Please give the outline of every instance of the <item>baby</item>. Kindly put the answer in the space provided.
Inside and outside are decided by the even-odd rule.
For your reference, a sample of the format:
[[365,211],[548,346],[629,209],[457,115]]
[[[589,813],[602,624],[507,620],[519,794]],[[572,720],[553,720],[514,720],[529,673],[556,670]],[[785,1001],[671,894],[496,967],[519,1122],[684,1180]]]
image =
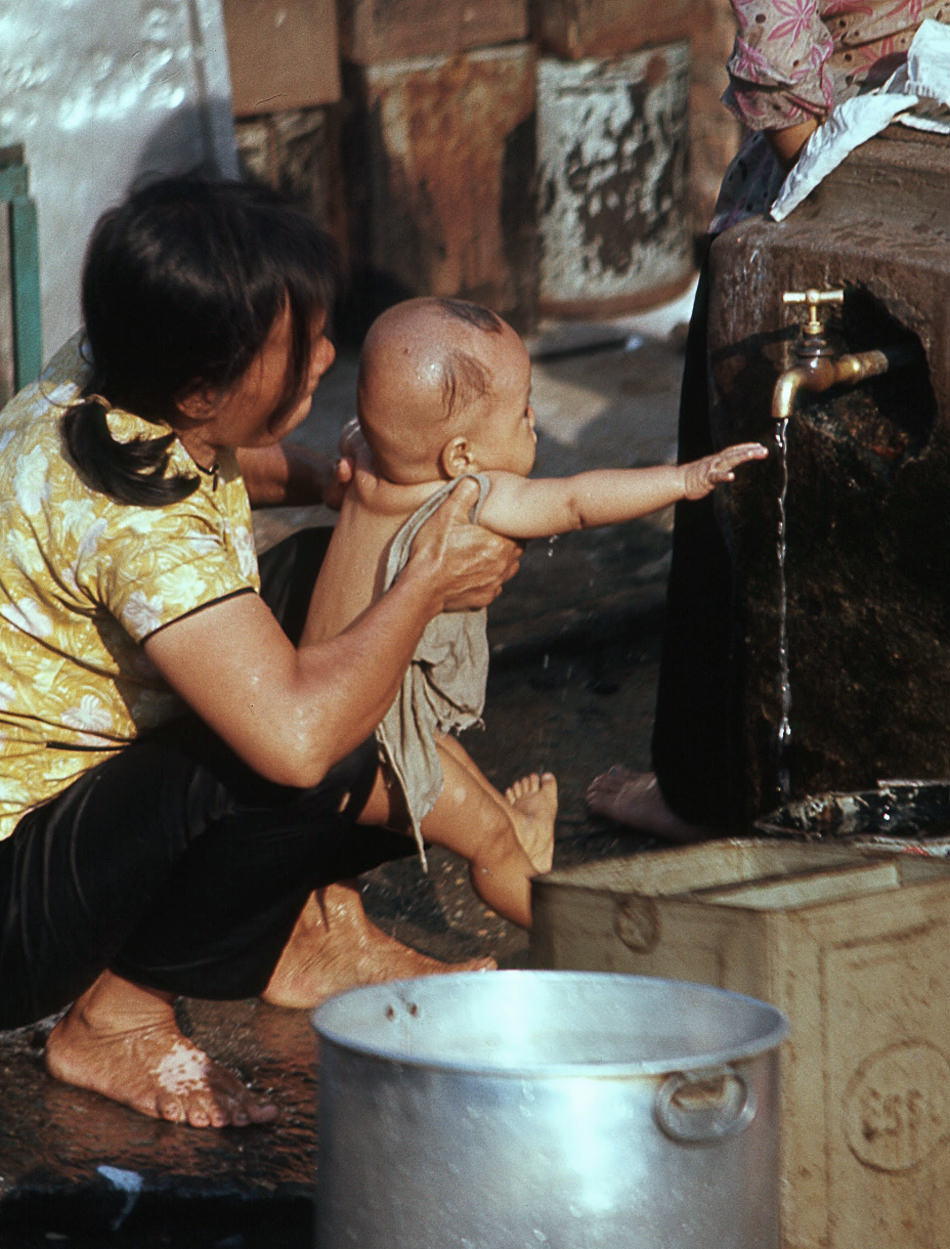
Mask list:
[[[518,541],[641,517],[683,499],[702,499],[720,482],[732,481],[737,465],[768,455],[764,446],[749,442],[685,465],[590,471],[559,479],[529,479],[536,453],[535,417],[530,404],[531,364],[523,342],[508,324],[486,308],[460,300],[424,297],[397,304],[381,315],[370,328],[360,356],[357,420],[345,429],[340,449],[354,460],[354,473],[314,592],[324,636],[335,636],[357,618],[396,578],[418,527],[454,488],[472,478],[473,516],[480,524]],[[445,846],[468,859],[474,889],[488,906],[519,925],[530,926],[530,878],[551,869],[557,798],[556,779],[549,773],[524,776],[500,794],[479,770],[452,733],[479,721],[489,663],[484,612],[448,612],[429,625],[398,697],[377,731],[383,763],[360,822],[412,829],[422,850],[424,839]]]

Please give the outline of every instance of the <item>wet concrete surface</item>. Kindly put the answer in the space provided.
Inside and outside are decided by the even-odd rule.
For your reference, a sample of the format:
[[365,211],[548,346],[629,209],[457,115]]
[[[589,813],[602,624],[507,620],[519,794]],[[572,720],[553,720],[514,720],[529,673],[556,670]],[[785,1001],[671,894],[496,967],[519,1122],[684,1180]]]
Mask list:
[[[255,1001],[221,1004],[188,1000],[179,1006],[182,1028],[216,1059],[230,1066],[258,1090],[269,1090],[282,1109],[278,1126],[213,1132],[156,1123],[97,1096],[54,1082],[42,1066],[42,1041],[53,1020],[0,1037],[0,1248],[137,1249],[304,1249],[312,1244],[313,1189],[317,1163],[318,1048],[306,1012],[282,1011]],[[489,614],[493,664],[483,730],[469,730],[463,743],[499,788],[529,770],[552,769],[560,780],[555,866],[635,851],[651,843],[586,816],[583,795],[590,778],[613,761],[647,767],[672,515],[663,514],[623,526],[536,544],[526,554],[521,572]],[[552,332],[538,344],[534,399],[542,436],[537,471],[555,475],[597,465],[651,463],[675,457],[676,400],[682,361],[673,329],[689,311],[682,301],[653,318]],[[367,910],[385,932],[446,961],[492,952],[503,966],[527,965],[527,935],[485,909],[471,891],[464,862],[435,847],[427,876],[414,857],[383,866],[362,881]],[[342,359],[323,387],[305,436],[316,447],[330,447],[351,405],[353,360]],[[260,526],[258,541],[265,546],[296,525],[320,521],[319,511],[269,513]]]

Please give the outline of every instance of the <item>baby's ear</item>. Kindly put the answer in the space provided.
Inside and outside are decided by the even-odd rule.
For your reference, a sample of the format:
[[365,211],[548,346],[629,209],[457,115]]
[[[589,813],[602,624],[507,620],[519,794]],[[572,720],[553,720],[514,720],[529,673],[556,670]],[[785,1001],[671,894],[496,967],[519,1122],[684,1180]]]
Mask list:
[[474,452],[469,440],[463,435],[457,435],[444,445],[439,457],[440,466],[447,478],[454,479],[473,471],[474,461]]

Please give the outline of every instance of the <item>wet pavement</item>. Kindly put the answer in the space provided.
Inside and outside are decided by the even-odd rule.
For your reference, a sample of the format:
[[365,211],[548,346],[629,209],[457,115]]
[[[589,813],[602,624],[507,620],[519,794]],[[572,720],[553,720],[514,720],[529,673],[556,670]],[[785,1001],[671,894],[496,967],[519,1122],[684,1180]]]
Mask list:
[[[317,1046],[306,1012],[282,1011],[254,1001],[223,1004],[189,1001],[180,1004],[181,1025],[201,1046],[260,1090],[271,1090],[283,1113],[277,1127],[211,1132],[158,1123],[47,1077],[42,1066],[42,1041],[52,1021],[0,1036],[0,1248],[134,1249],[310,1249],[316,1164]],[[472,755],[499,788],[528,771],[550,769],[559,777],[561,803],[556,836],[556,866],[633,851],[651,844],[587,817],[582,796],[590,778],[613,761],[647,767],[672,516],[670,511],[626,525],[536,543],[526,552],[521,571],[489,614],[493,661],[483,730],[470,730],[462,739]],[[654,463],[675,458],[676,407],[688,297],[662,310],[607,325],[550,327],[531,344],[536,361],[533,399],[541,435],[537,472],[554,476],[589,467]],[[486,910],[471,891],[464,862],[435,847],[427,876],[413,858],[379,868],[362,882],[367,910],[383,930],[446,961],[492,952],[503,966],[527,965],[527,935]],[[332,450],[340,424],[350,413],[355,362],[344,355],[321,387],[318,404],[303,433],[311,445]],[[319,508],[267,513],[257,535],[263,547],[298,525],[322,521]]]

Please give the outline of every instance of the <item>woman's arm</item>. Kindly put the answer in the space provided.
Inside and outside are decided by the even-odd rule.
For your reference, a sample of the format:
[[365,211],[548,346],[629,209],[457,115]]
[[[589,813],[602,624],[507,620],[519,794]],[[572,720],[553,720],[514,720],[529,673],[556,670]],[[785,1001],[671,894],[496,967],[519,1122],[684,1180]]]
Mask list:
[[812,116],[802,121],[781,129],[764,131],[766,138],[779,161],[785,170],[792,170],[805,144],[821,123],[821,119]]
[[479,516],[479,522],[494,531],[516,539],[538,538],[642,517],[683,499],[701,499],[719,483],[733,480],[735,468],[746,461],[767,457],[767,448],[755,442],[734,446],[697,461],[675,466],[590,471],[566,478],[528,479],[505,473],[489,473],[492,485]]
[[417,536],[409,562],[396,585],[342,635],[315,644],[304,641],[295,649],[263,601],[250,593],[215,603],[158,631],[145,642],[146,652],[166,681],[256,771],[275,782],[297,786],[312,785],[372,732],[393,700],[426,623],[443,609],[487,605],[517,568],[519,550],[510,543],[465,521],[476,494],[474,484],[455,491]]
[[279,443],[274,445],[257,448],[239,448],[236,452],[240,469],[253,507],[293,506],[323,503],[331,507],[339,507],[342,487],[351,476],[347,460],[332,460],[323,454],[294,443]]

